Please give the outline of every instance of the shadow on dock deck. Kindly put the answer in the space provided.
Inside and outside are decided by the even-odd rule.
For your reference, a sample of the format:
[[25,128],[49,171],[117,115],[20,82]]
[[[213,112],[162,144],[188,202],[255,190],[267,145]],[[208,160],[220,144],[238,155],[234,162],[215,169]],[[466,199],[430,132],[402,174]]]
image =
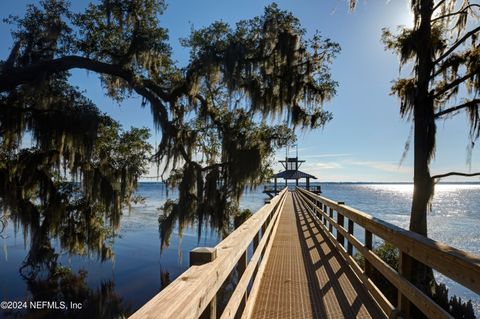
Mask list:
[[297,196],[289,191],[280,219],[277,231],[263,277],[252,317],[257,318],[378,318],[384,317],[374,301],[365,290],[357,277],[344,261],[340,254],[322,232],[317,221],[313,219]]

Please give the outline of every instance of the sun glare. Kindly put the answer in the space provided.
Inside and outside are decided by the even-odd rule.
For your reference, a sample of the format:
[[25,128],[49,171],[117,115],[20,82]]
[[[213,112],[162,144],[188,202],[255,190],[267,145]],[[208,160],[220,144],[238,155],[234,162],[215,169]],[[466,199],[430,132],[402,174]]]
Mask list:
[[413,14],[410,8],[409,1],[401,0],[390,0],[387,4],[389,14],[388,15],[388,19],[387,23],[392,27],[401,26],[409,27],[409,28],[413,26]]

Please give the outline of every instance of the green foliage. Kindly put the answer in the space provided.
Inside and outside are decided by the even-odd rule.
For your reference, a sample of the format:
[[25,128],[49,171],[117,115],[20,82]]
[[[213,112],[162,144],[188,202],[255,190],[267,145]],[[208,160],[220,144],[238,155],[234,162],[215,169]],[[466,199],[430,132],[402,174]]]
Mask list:
[[[391,267],[398,272],[399,262],[399,250],[391,244],[387,242],[383,242],[372,250],[372,251]],[[363,270],[365,267],[365,260],[363,255],[357,252],[354,257],[355,260],[361,267]]]
[[[84,192],[88,200],[94,202],[103,200],[104,206],[119,213],[122,204],[129,201],[137,185],[137,181],[141,175],[145,174],[151,146],[146,142],[150,135],[147,128],[138,129],[133,127],[130,131],[122,132],[119,124],[113,122],[108,126],[102,126],[92,156],[92,160],[81,168],[84,170],[83,177]],[[114,220],[113,225],[118,226],[118,220]]]
[[23,86],[14,91],[0,95],[0,193],[3,215],[9,215],[16,227],[23,225],[25,239],[30,238],[30,249],[22,267],[22,275],[32,281],[41,273],[51,271],[57,267],[57,254],[51,245],[51,238],[58,238],[62,250],[74,254],[92,254],[103,260],[112,258],[111,241],[119,224],[122,206],[129,202],[135,188],[137,180],[145,171],[151,146],[146,142],[150,135],[146,129],[134,129],[123,131],[120,125],[107,116],[100,113],[96,106],[74,87],[68,84],[66,74],[59,74],[39,83]]
[[236,229],[241,226],[241,225],[253,215],[253,213],[252,211],[248,209],[245,209],[241,211],[234,216],[234,228]]
[[[400,58],[401,67],[409,62],[414,62],[417,58],[418,50],[420,49],[419,44],[421,40],[422,33],[417,29],[412,29],[403,27],[399,27],[398,34],[392,34],[390,30],[385,27],[382,31],[382,40],[385,45],[385,48],[396,52],[396,53]],[[444,37],[446,32],[443,25],[433,25],[431,30],[432,54],[435,55],[440,55],[447,47],[447,41]]]
[[399,250],[396,248],[391,244],[387,242],[383,242],[382,244],[377,247],[374,251],[377,255],[391,267],[398,272],[399,268]]
[[56,56],[70,53],[75,50],[75,45],[74,32],[68,21],[72,18],[72,14],[69,9],[69,5],[66,1],[42,0],[39,6],[32,4],[27,5],[26,11],[24,17],[10,16],[3,21],[17,26],[12,32],[15,44],[9,57],[3,66],[10,68],[17,66],[24,66],[39,62],[43,60],[51,59]]
[[299,20],[290,13],[279,9],[275,3],[265,8],[264,16],[238,22],[234,29],[222,22],[217,22],[208,27],[198,30],[194,30],[188,39],[183,39],[183,45],[191,48],[191,57],[188,77],[191,83],[190,95],[195,96],[202,81],[219,82],[226,86],[229,92],[243,92],[248,98],[251,109],[265,116],[279,114],[286,110],[291,114],[292,124],[312,128],[322,126],[331,118],[331,114],[321,109],[321,104],[334,96],[337,83],[331,79],[328,66],[340,49],[338,44],[322,38],[318,32],[313,39],[307,41],[303,39],[304,31],[301,27]]
[[[75,43],[76,51],[92,59],[130,69],[139,76],[146,77],[162,84],[169,84],[169,74],[176,72],[170,59],[171,49],[167,43],[168,33],[166,29],[159,26],[158,16],[162,14],[166,6],[163,0],[147,0],[143,1],[102,1],[98,4],[90,3],[86,10],[73,16],[72,23],[78,30]],[[112,97],[120,101],[132,91],[129,84],[123,79],[107,74],[102,74],[102,79],[108,94]]]
[[450,313],[454,318],[463,319],[473,319],[477,317],[474,315],[473,306],[471,300],[467,302],[462,302],[461,298],[454,295],[453,297],[448,298],[448,288],[443,284],[436,284],[435,288],[435,292],[432,299],[444,309]]
[[[387,242],[382,242],[381,244],[373,249],[373,252],[391,267],[398,272],[399,269],[399,250],[389,243]],[[397,304],[398,293],[396,288],[379,272],[373,268],[371,271],[371,279],[374,283],[393,305]],[[365,269],[365,259],[363,255],[357,252],[354,257],[355,261],[359,264],[362,269]]]
[[39,273],[56,267],[57,254],[52,248],[50,238],[58,238],[62,250],[75,254],[92,254],[103,260],[110,259],[113,255],[111,249],[111,241],[119,224],[122,205],[128,202],[136,185],[136,180],[144,172],[146,161],[145,153],[149,148],[146,140],[148,133],[143,129],[119,133],[120,126],[112,121],[113,125],[108,127],[100,126],[90,158],[83,158],[75,166],[77,176],[81,176],[80,183],[71,180],[65,173],[70,165],[70,159],[58,155],[58,150],[44,151],[38,147],[20,150],[18,154],[12,153],[2,153],[3,164],[0,170],[1,180],[0,194],[4,208],[9,214],[14,223],[23,225],[26,239],[29,232],[31,241],[29,253],[22,268],[22,272],[26,278],[35,278]]

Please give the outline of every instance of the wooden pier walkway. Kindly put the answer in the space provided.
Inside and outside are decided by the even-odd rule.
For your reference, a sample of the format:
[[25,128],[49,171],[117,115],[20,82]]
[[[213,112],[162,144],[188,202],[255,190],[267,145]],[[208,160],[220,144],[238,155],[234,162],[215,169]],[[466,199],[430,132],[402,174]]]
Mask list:
[[[285,189],[267,203],[243,224],[215,247],[203,247],[192,250],[190,254],[190,268],[133,314],[130,318],[180,318],[184,319],[205,318],[212,319],[261,318],[410,318],[413,305],[428,318],[454,318],[410,282],[410,268],[413,260],[423,263],[474,292],[480,296],[480,257],[459,250],[388,223],[344,204],[297,187],[294,193]],[[374,244],[379,239],[389,243],[398,249],[400,266],[398,270],[392,268],[375,253]],[[372,280],[374,271],[383,276],[397,291],[398,298],[394,300],[388,299]],[[353,257],[354,253],[362,254],[365,264],[361,267]],[[365,236],[359,240],[358,235]]]
[[348,265],[343,260],[340,254],[321,231],[317,222],[313,220],[304,205],[297,196],[288,192],[272,247],[255,305],[252,317],[261,319],[280,318],[383,318],[384,316]]

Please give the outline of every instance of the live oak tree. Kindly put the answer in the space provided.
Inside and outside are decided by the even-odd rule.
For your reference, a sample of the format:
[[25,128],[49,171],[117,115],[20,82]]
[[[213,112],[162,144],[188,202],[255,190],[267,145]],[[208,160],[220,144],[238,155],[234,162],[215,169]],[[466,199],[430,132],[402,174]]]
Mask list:
[[[414,23],[412,28],[403,27],[395,34],[385,29],[383,33],[383,40],[387,48],[394,50],[399,55],[401,66],[411,67],[411,76],[397,80],[392,87],[392,94],[397,95],[401,101],[400,110],[401,116],[413,120],[414,130],[414,188],[410,224],[410,230],[427,237],[427,214],[434,191],[435,181],[441,178],[454,175],[463,176],[471,176],[480,175],[479,173],[464,173],[452,172],[431,176],[429,165],[435,153],[436,135],[436,122],[443,120],[460,113],[466,113],[470,128],[469,150],[473,148],[480,133],[479,105],[480,79],[480,50],[478,39],[480,28],[478,24],[479,4],[470,1],[442,0],[411,0],[410,5],[413,15]],[[412,281],[424,291],[431,294],[435,288],[432,270],[418,263],[414,263],[410,274]],[[356,1],[351,1],[353,7]]]
[[[224,235],[228,233],[230,217],[238,213],[238,200],[246,185],[256,186],[268,180],[271,175],[270,158],[275,150],[295,141],[294,132],[284,123],[272,126],[272,117],[286,113],[292,123],[306,128],[315,128],[323,125],[331,119],[331,114],[321,109],[321,104],[333,96],[336,83],[330,79],[328,64],[339,49],[338,45],[328,40],[323,41],[317,33],[310,43],[313,52],[308,52],[308,43],[302,40],[303,31],[297,19],[273,5],[266,8],[265,15],[251,20],[238,22],[235,29],[222,22],[217,22],[208,27],[193,31],[190,37],[182,40],[182,44],[191,49],[190,68],[202,70],[201,75],[192,77],[191,99],[195,99],[191,107],[183,107],[197,114],[184,131],[189,133],[189,154],[203,154],[195,160],[189,159],[181,169],[176,169],[167,181],[172,185],[178,185],[180,192],[178,203],[167,202],[161,221],[162,248],[166,243],[175,221],[179,222],[181,232],[183,226],[194,221],[198,221],[200,234],[202,224],[205,220]],[[272,38],[272,33],[277,33],[278,38]]]
[[[126,132],[112,119],[99,113],[95,106],[62,79],[52,79],[43,84],[32,87],[22,86],[21,98],[12,99],[13,95],[3,96],[0,103],[1,144],[0,157],[0,194],[3,216],[9,215],[16,228],[23,227],[25,240],[30,239],[29,250],[20,271],[34,300],[78,301],[86,306],[75,315],[118,316],[125,312],[120,299],[115,293],[113,283],[103,283],[100,289],[93,291],[86,285],[86,273],[81,271],[77,274],[63,267],[58,259],[59,253],[52,241],[52,237],[58,238],[60,249],[73,254],[97,256],[101,261],[112,258],[111,242],[118,227],[123,204],[129,202],[138,177],[145,172],[148,151],[150,147],[146,141],[149,134],[146,129],[132,129]],[[51,317],[72,317],[72,314],[55,311]],[[76,176],[82,173],[82,184]],[[103,300],[104,304],[100,305],[97,300]],[[66,175],[73,175],[73,180]]]
[[[220,210],[235,204],[244,186],[260,184],[268,171],[266,162],[275,149],[294,138],[288,125],[312,128],[324,125],[331,117],[321,106],[334,95],[336,84],[331,78],[328,66],[339,49],[337,44],[318,35],[307,41],[297,18],[274,5],[268,6],[262,16],[240,22],[233,28],[223,23],[215,23],[209,27],[194,31],[183,43],[191,49],[191,60],[185,68],[177,68],[172,59],[167,30],[161,27],[159,18],[165,8],[164,2],[156,0],[103,1],[90,5],[81,13],[72,13],[65,2],[60,0],[44,0],[39,7],[31,5],[23,18],[11,17],[7,20],[15,25],[10,55],[0,65],[0,136],[2,160],[0,164],[2,203],[25,225],[29,222],[36,226],[33,231],[42,239],[50,235],[64,236],[65,248],[83,251],[82,241],[90,247],[102,247],[101,241],[111,235],[100,227],[98,237],[77,229],[102,224],[104,216],[111,225],[117,225],[123,203],[128,202],[139,178],[144,172],[149,147],[146,142],[148,134],[143,128],[124,132],[107,116],[101,114],[80,89],[71,84],[70,71],[76,69],[86,70],[99,76],[106,95],[120,102],[131,96],[141,96],[141,106],[149,105],[156,128],[161,132],[161,141],[153,159],[173,175],[168,182],[179,185],[180,201],[171,204],[161,225],[165,235],[178,218],[181,222],[208,221],[216,228],[221,228],[232,209]],[[31,253],[29,257],[31,267],[47,253]],[[52,251],[45,240],[38,240],[39,248]],[[77,241],[67,240],[72,231],[77,237]],[[101,248],[100,256],[108,256],[109,252]],[[25,140],[30,137],[33,145],[26,145]],[[13,196],[9,189],[17,190]]]

